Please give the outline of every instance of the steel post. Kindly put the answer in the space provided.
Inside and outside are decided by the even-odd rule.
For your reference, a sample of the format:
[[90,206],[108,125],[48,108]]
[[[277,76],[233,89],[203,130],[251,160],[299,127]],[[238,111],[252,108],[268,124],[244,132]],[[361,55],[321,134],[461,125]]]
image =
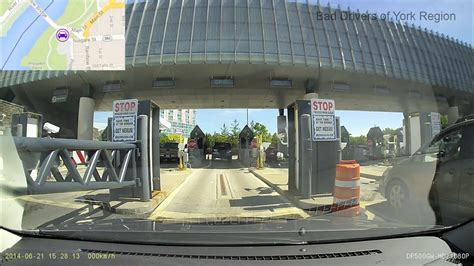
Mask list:
[[302,168],[301,179],[301,188],[300,186],[301,195],[305,198],[310,198],[312,194],[312,186],[311,182],[312,182],[312,150],[311,127],[311,116],[307,114],[303,114],[301,117],[301,132],[303,148],[303,155],[301,159]]
[[141,181],[141,189],[142,193],[141,193],[140,197],[142,201],[148,201],[151,199],[150,182],[149,164],[148,149],[148,116],[144,115],[140,115],[138,118],[139,133],[140,149],[140,153],[141,173],[140,177]]
[[93,140],[93,121],[95,105],[95,100],[91,98],[87,97],[81,97],[79,101],[79,105],[77,131],[77,139],[86,140]]

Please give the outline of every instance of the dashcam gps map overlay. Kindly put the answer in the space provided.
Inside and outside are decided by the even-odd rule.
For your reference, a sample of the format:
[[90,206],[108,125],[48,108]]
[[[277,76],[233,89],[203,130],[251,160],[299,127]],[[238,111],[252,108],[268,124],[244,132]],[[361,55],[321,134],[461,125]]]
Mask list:
[[125,0],[0,0],[0,70],[125,70]]

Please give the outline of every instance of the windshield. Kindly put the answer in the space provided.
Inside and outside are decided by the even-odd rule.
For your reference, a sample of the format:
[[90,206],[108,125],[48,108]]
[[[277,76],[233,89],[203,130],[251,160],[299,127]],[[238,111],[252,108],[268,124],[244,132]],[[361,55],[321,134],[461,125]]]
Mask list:
[[178,143],[166,143],[162,145],[164,148],[169,149],[177,149],[178,147]]
[[132,239],[137,242],[206,243],[333,241],[379,237],[446,229],[474,218],[474,102],[472,30],[473,1],[463,0],[454,4],[444,1],[375,1],[237,0],[159,0],[10,1],[1,1],[0,14],[1,69],[0,74],[0,221],[3,228],[60,237],[79,236],[83,239]]

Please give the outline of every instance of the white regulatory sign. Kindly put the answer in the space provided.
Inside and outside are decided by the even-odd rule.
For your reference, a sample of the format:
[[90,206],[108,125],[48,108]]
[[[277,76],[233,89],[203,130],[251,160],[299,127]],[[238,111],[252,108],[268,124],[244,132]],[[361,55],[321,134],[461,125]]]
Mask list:
[[312,99],[311,102],[312,131],[312,141],[333,141],[337,139],[336,125],[335,108],[335,104],[334,100],[328,99]]
[[435,112],[431,112],[430,116],[431,118],[432,138],[433,137],[438,134],[441,130],[441,123],[440,114]]
[[137,129],[137,122],[138,100],[136,99],[130,99],[126,100],[118,100],[113,102],[113,141],[115,142],[136,141]]

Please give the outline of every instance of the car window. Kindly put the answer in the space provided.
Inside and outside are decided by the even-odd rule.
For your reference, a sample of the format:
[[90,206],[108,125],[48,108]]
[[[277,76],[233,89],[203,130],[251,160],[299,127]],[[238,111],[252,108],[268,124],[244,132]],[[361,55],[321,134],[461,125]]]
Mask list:
[[434,140],[425,150],[421,152],[424,156],[424,161],[427,162],[434,161],[438,159],[446,160],[450,159],[455,158],[459,155],[460,149],[460,145],[462,137],[462,133],[461,129],[454,131],[445,135],[441,135],[438,139]]
[[464,159],[474,159],[474,124],[470,124],[463,129],[463,137],[461,142],[460,153],[460,157]]
[[164,148],[169,149],[179,148],[178,147],[178,143],[166,143],[165,145],[164,143]]

